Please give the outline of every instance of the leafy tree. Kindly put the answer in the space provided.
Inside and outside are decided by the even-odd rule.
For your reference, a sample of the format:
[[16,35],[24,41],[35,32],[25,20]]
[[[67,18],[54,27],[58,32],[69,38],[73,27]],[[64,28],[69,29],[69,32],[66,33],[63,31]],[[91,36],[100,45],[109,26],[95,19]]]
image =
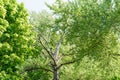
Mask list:
[[29,57],[29,55],[33,55],[32,51],[33,49],[32,44],[33,46],[33,34],[31,30],[31,27],[28,21],[28,14],[26,9],[24,9],[24,5],[23,4],[19,4],[15,1],[17,0],[0,0],[0,79],[3,80],[21,80],[19,72],[19,65],[21,65],[24,61],[25,59]]
[[[44,74],[44,76],[41,75],[41,76],[38,74],[42,74],[41,70],[46,72],[50,75],[50,77],[47,76],[48,80],[49,79],[53,78],[51,76],[53,74],[54,80],[59,78],[58,71],[63,65],[65,65],[73,63],[75,61],[72,61],[72,57],[69,57],[67,51],[70,51],[68,50],[72,47],[68,44],[65,44],[64,36],[64,32],[61,32],[58,28],[57,30],[55,26],[60,26],[54,23],[54,19],[51,14],[50,14],[45,11],[41,11],[43,12],[36,14],[38,13],[32,12],[31,15],[30,22],[32,23],[35,28],[35,31],[39,32],[38,33],[38,37],[37,41],[38,41],[37,43],[41,45],[38,47],[42,47],[42,50],[38,50],[40,51],[39,57],[36,57],[29,62],[26,62],[31,64],[27,64],[24,70],[28,72],[28,73],[27,73],[29,77],[29,74],[33,74],[31,75],[37,74],[35,73],[34,72],[34,70],[39,70],[37,71],[36,71],[39,76],[38,78],[37,76],[37,79],[41,79],[42,80],[42,79],[46,78]],[[33,71],[33,72],[34,73],[30,73],[29,72],[29,71]],[[65,49],[66,47],[66,51]],[[67,54],[65,54],[66,52]],[[41,71],[39,71],[40,69]],[[42,78],[43,76],[44,78]],[[33,63],[30,63],[31,62]],[[31,79],[31,76],[30,77]]]
[[45,65],[48,63],[48,59],[46,59],[43,55],[43,48],[40,44],[39,39],[39,34],[40,34],[46,38],[49,38],[50,28],[54,21],[54,19],[51,14],[44,10],[42,12],[38,13],[37,13],[33,11],[29,13],[30,15],[30,20],[29,20],[33,27],[31,28],[33,28],[33,32],[35,32],[37,36],[36,41],[34,44],[35,48],[37,49],[35,53],[37,53],[33,55],[33,58],[31,58],[27,59],[22,68],[23,72],[22,74],[24,74],[24,79],[27,80],[34,80],[32,79],[39,80],[37,79],[42,80],[49,80],[53,79],[51,77],[51,73],[48,69],[47,71],[48,66]]
[[[82,1],[77,0],[73,1],[69,1],[68,3],[65,3],[60,0],[57,0],[56,3],[51,6],[47,5],[54,11],[55,15],[57,15],[58,19],[56,19],[56,23],[63,25],[64,26],[59,27],[61,30],[66,31],[68,39],[67,37],[67,39],[73,43],[75,43],[78,48],[80,48],[79,46],[83,46],[81,48],[80,50],[84,52],[82,54],[84,55],[88,54],[93,56],[95,55],[90,53],[93,52],[93,48],[95,50],[97,50],[92,47],[96,47],[97,49],[97,44],[99,47],[97,51],[99,54],[98,50],[103,51],[101,50],[100,50],[100,46],[102,47],[101,49],[102,49],[109,45],[104,46],[104,41],[105,43],[106,38],[111,37],[111,38],[107,40],[111,40],[110,39],[116,40],[110,43],[113,44],[117,43],[118,37],[119,25],[119,20],[120,18],[118,17],[119,13],[119,0],[115,0],[117,1],[113,3],[116,5],[114,8],[110,8],[114,5],[110,3],[112,2],[110,1],[104,1],[101,3],[96,0],[86,0],[88,1],[80,0]],[[91,52],[88,52],[88,50],[89,48]],[[87,53],[84,51],[85,49],[87,52]],[[114,22],[113,20],[114,18]],[[81,54],[79,55],[81,56]],[[77,45],[78,44],[78,47]],[[95,56],[96,58],[96,55]]]
[[[42,48],[40,55],[38,58],[31,60],[33,61],[32,66],[26,66],[25,71],[43,70],[47,72],[51,72],[52,72],[54,80],[59,80],[59,78],[63,80],[77,80],[81,79],[86,80],[92,80],[96,79],[103,80],[113,79],[119,76],[119,64],[120,63],[116,64],[119,60],[118,56],[120,44],[118,39],[119,35],[119,29],[120,19],[119,15],[120,9],[120,4],[119,0],[113,1],[108,1],[104,0],[100,2],[99,0],[76,0],[65,2],[64,2],[60,0],[56,0],[56,1],[52,6],[48,5],[48,7],[52,9],[54,14],[55,19],[54,23],[50,24],[52,19],[46,18],[44,14],[42,13],[40,18],[36,18],[39,16],[32,20],[38,20],[35,24],[32,21],[33,25],[35,25],[39,27],[37,28],[38,34],[38,42]],[[66,65],[72,63],[76,63],[72,65]],[[47,78],[48,80],[52,78],[51,77]],[[52,74],[51,73],[47,73],[50,75]],[[31,74],[35,74],[34,72]],[[37,60],[37,62],[34,61]],[[29,72],[28,75],[30,74]],[[71,76],[66,76],[69,75]],[[41,78],[36,78],[39,79]]]
[[[97,61],[101,61],[101,64],[98,66],[106,73],[101,75],[104,76],[109,76],[113,77],[114,76],[110,74],[113,73],[115,73],[114,69],[116,69],[112,66],[111,61],[113,64],[116,57],[117,61],[119,60],[118,56],[115,54],[119,54],[119,43],[118,39],[119,37],[119,33],[120,27],[119,29],[120,21],[119,13],[120,11],[120,4],[119,0],[113,0],[109,1],[103,0],[102,1],[96,0],[78,0],[68,1],[67,3],[62,1],[63,0],[56,0],[56,4],[55,2],[52,6],[48,5],[53,11],[56,16],[57,16],[56,21],[57,25],[58,24],[62,26],[59,26],[59,30],[66,31],[67,43],[70,43],[70,45],[75,45],[72,52],[77,59],[81,59],[78,61],[81,61],[85,56],[89,56],[91,59],[95,59]],[[118,65],[114,64],[119,67],[119,63]],[[112,67],[113,70],[109,69]],[[107,79],[109,78],[105,78],[103,79]],[[109,68],[106,68],[107,67]]]

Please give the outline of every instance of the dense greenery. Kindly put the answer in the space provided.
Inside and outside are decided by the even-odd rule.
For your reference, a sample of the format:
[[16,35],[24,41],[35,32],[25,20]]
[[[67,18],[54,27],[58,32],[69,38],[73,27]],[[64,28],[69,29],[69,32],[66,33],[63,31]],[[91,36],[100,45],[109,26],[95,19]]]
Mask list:
[[17,0],[0,0],[0,80],[19,80],[21,79],[19,69],[19,65],[21,65],[24,61],[26,59],[31,55],[31,56],[33,55],[32,50],[33,49],[32,46],[34,41],[33,40],[33,33],[31,31],[31,27],[29,23],[28,22],[28,14],[26,10],[25,8],[24,10],[24,6],[23,4],[19,4],[15,1]]
[[39,13],[34,12],[30,12],[30,18],[28,22],[28,12],[24,9],[24,5],[16,3],[16,0],[0,0],[0,58],[0,79],[3,80],[61,80],[120,80],[120,53],[119,55],[120,41],[119,37],[120,35],[120,0],[70,0],[66,2],[60,0],[56,0],[56,2],[51,5],[47,4],[47,6],[51,9],[52,13],[48,13],[48,12],[44,10]]

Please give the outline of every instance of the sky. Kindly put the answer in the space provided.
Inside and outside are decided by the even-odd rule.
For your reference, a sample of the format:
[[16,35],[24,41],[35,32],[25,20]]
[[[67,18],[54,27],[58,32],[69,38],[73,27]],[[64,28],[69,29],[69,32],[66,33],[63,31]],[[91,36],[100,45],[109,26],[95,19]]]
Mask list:
[[[48,11],[51,11],[49,9],[45,4],[46,1],[48,4],[51,4],[55,2],[55,0],[16,0],[20,3],[23,2],[25,6],[25,8],[26,8],[30,11],[34,11],[39,12],[43,10],[44,9]],[[62,1],[66,1],[68,0],[64,0]]]
[[49,7],[48,9],[47,6],[45,4],[46,1],[48,4],[51,4],[55,2],[55,0],[16,0],[20,3],[23,2],[25,6],[25,8],[26,8],[30,11],[34,11],[39,12],[43,10],[44,9],[49,11]]

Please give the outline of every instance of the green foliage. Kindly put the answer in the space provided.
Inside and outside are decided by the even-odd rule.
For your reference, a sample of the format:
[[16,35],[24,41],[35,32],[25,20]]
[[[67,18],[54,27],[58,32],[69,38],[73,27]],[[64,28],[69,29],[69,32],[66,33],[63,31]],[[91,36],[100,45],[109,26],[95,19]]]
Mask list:
[[[39,37],[43,36],[41,37],[44,38],[43,41],[45,40],[44,39],[46,39],[46,41],[47,41],[52,44],[52,41],[50,41],[50,37],[51,39],[50,35],[53,35],[49,33],[51,33],[51,28],[54,22],[54,19],[51,14],[44,10],[43,11],[39,13],[33,12],[35,11],[31,12],[30,13],[30,20],[29,20],[32,25],[33,31],[34,32],[36,33],[37,37],[35,38],[36,42],[35,41],[34,45],[36,49],[34,52],[35,53],[32,57],[34,58],[28,58],[25,62],[21,67],[22,72],[23,70],[24,78],[26,80],[50,80],[52,79],[51,75],[53,75],[47,71],[43,70],[45,69],[42,70],[41,68],[45,68],[49,69],[51,67],[47,65],[49,64],[48,63],[51,61],[49,59],[44,56],[47,56],[43,54],[43,52],[46,53],[43,49],[44,48],[40,45],[39,38]],[[32,68],[39,68],[39,69],[32,70],[28,71],[25,72],[26,69],[30,69]],[[47,43],[45,42],[43,43]],[[48,44],[44,44],[46,45]],[[51,47],[50,45],[49,47]]]
[[36,29],[34,30],[37,30],[39,32],[48,32],[45,30],[50,30],[47,28],[53,27],[51,26],[54,22],[54,19],[52,15],[53,14],[48,13],[47,11],[43,10],[43,11],[39,13],[33,12],[35,11],[30,12],[30,23],[35,27],[32,27]]
[[[57,0],[52,6],[48,5],[49,9],[53,10],[54,15],[51,14],[45,11],[40,12],[42,13],[30,12],[30,20],[31,26],[28,21],[28,13],[24,8],[24,4],[17,4],[15,0],[0,0],[0,60],[0,74],[0,80],[10,80],[8,79],[16,80],[51,80],[53,75],[47,70],[53,70],[51,66],[52,61],[51,58],[47,52],[40,44],[40,39],[47,50],[48,50],[52,53],[56,48],[56,43],[60,41],[61,35],[64,35],[64,39],[61,43],[61,45],[58,57],[56,60],[57,65],[70,61],[77,60],[76,63],[69,65],[62,66],[59,70],[60,79],[63,80],[119,80],[120,74],[120,65],[118,62],[120,61],[119,56],[120,49],[119,51],[120,45],[119,39],[120,23],[120,1],[118,0],[104,0],[100,1],[96,0],[73,0],[66,2],[61,1],[63,0]],[[35,38],[32,33],[32,32],[36,34]],[[61,59],[60,61],[57,59]]]
[[[66,2],[64,2],[61,0],[56,0],[56,1],[52,6],[48,5],[53,11],[56,17],[55,21],[56,23],[56,24],[60,25],[59,27],[57,26],[59,29],[66,33],[66,40],[70,45],[74,45],[74,49],[73,47],[72,52],[73,53],[75,57],[73,57],[81,60],[81,61],[78,62],[78,67],[81,63],[82,59],[83,58],[86,56],[87,56],[91,59],[89,60],[95,59],[95,63],[96,61],[100,62],[100,70],[102,70],[104,74],[103,75],[101,71],[100,74],[105,77],[100,79],[103,80],[105,80],[110,78],[117,74],[118,77],[119,72],[116,72],[116,74],[111,74],[114,73],[114,69],[119,70],[119,68],[118,68],[116,69],[115,67],[119,67],[119,64],[113,64],[116,66],[114,66],[110,62],[114,63],[117,61],[119,61],[119,57],[115,54],[119,54],[119,48],[120,44],[119,39],[119,35],[120,27],[119,29],[120,21],[120,13],[119,15],[120,9],[120,1],[118,0],[112,1],[114,2],[103,0],[102,2],[98,2],[98,0],[74,0]],[[88,80],[91,75],[89,74],[85,73],[85,74],[87,77],[88,78],[84,77],[85,80],[87,79]],[[91,80],[92,80],[96,77],[91,77]],[[90,70],[88,70],[88,73],[89,73]],[[94,69],[93,67],[92,71]],[[104,68],[107,67],[109,68]]]
[[113,54],[119,53],[118,52],[118,43],[119,45],[118,37],[119,29],[120,19],[119,15],[120,9],[120,4],[119,0],[116,0],[112,5],[111,1],[107,1],[103,0],[103,1],[98,3],[97,0],[88,0],[84,1],[84,0],[79,1],[79,0],[68,1],[67,3],[60,0],[56,0],[56,3],[51,6],[49,6],[57,16],[56,23],[61,25],[63,25],[58,28],[66,32],[67,42],[68,42],[72,45],[73,44],[75,44],[76,47],[74,51],[78,51],[76,53],[76,57],[78,56],[82,58],[83,57],[87,55],[88,55],[95,58],[99,60],[100,59],[103,57],[105,58],[105,56],[109,55],[109,57]]
[[24,61],[27,58],[31,55],[33,55],[32,51],[33,49],[32,45],[33,43],[33,38],[35,38],[31,35],[33,35],[31,31],[31,27],[28,21],[28,14],[26,10],[25,8],[24,10],[24,5],[22,4],[18,4],[17,5],[16,0],[0,0],[0,60],[0,79],[3,80],[10,80],[8,79],[15,80],[21,80],[19,72],[19,65],[21,65]]
[[[26,61],[21,67],[21,71],[23,71],[23,73],[21,73],[25,76],[23,76],[24,78],[22,79],[27,80],[51,80],[51,73],[48,72],[43,70],[43,69],[41,69],[44,68],[45,68],[47,63],[47,61],[43,58],[40,56],[36,57],[38,58],[31,58],[30,60],[30,58],[26,60]],[[29,72],[29,70],[26,72],[24,71],[28,69],[32,69],[34,70],[30,70]],[[36,68],[37,68],[39,69],[34,69]],[[41,68],[41,66],[43,67]]]
[[[54,20],[53,16],[49,13],[45,11],[43,11],[39,13],[33,12],[30,13],[30,21],[33,26],[33,28],[37,33],[38,38],[36,40],[36,48],[38,49],[38,53],[40,54],[36,55],[40,57],[38,57],[32,58],[30,62],[26,61],[26,62],[30,64],[26,64],[26,66],[24,66],[24,70],[26,68],[30,69],[29,68],[37,66],[35,67],[40,68],[42,68],[40,67],[44,68],[51,69],[50,62],[52,61],[50,57],[47,56],[49,56],[40,43],[40,38],[41,40],[42,41],[44,45],[49,51],[50,48],[52,52],[53,51],[56,49],[56,43],[59,41],[61,32],[57,29],[54,28],[57,26],[54,22]],[[43,80],[43,78],[47,78],[45,79],[49,80],[53,78],[50,76],[54,75],[52,74],[47,71],[45,71],[44,69],[42,70],[35,70],[35,74],[34,71],[31,73],[27,72],[28,80],[28,78],[33,79],[33,78]],[[64,48],[61,48],[60,53],[64,52],[65,51]],[[65,46],[66,46],[67,49],[67,45],[62,45]],[[29,63],[32,62],[34,63]],[[41,73],[41,77],[40,75]],[[37,76],[34,76],[35,75]]]
[[[36,32],[42,34],[37,36],[42,36],[47,40],[48,44],[46,44],[46,41],[42,40],[45,45],[49,49],[55,49],[55,43],[59,40],[61,33],[64,33],[65,37],[61,45],[60,52],[59,50],[60,54],[58,57],[60,57],[64,55],[69,55],[61,59],[60,63],[62,63],[73,60],[79,59],[79,61],[78,61],[72,65],[64,66],[59,70],[60,78],[62,80],[80,80],[78,79],[85,80],[104,80],[119,79],[120,70],[119,66],[120,66],[119,62],[120,58],[116,55],[119,54],[119,50],[120,46],[119,37],[120,13],[119,15],[120,9],[120,4],[119,0],[117,0],[112,3],[109,1],[103,0],[102,2],[98,2],[98,0],[76,0],[65,2],[64,2],[60,0],[56,0],[56,1],[52,6],[48,5],[49,8],[53,11],[55,19],[52,18],[52,15],[44,11],[38,14],[34,12],[31,13],[30,20],[31,23],[34,27]],[[44,58],[42,53],[46,53],[45,51],[41,49],[41,46],[36,46],[39,47],[38,51],[40,51],[40,56],[36,58],[29,61],[26,61],[30,64],[26,64],[26,69],[35,65],[39,67],[41,66],[45,68],[48,66],[51,60],[48,56],[48,58]],[[50,80],[52,74],[48,73],[49,72],[44,72],[44,70],[36,70],[38,71],[33,71],[30,73],[26,73],[27,79],[38,79],[43,80],[41,79],[46,79]],[[50,67],[47,67],[47,69],[50,69]],[[29,63],[32,62],[34,63]]]

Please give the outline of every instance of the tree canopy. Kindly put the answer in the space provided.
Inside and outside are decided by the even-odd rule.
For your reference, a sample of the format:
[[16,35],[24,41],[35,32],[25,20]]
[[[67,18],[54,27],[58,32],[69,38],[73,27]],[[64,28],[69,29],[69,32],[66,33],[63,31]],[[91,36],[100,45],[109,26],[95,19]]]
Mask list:
[[24,61],[25,59],[29,57],[29,55],[33,55],[32,51],[33,47],[32,46],[34,41],[33,40],[33,34],[31,30],[31,25],[29,23],[28,19],[28,15],[27,11],[24,7],[23,3],[21,4],[19,4],[15,1],[17,0],[0,0],[0,79],[3,80],[7,80],[11,79],[13,80],[22,79],[20,78],[19,69],[19,65],[21,65]]
[[15,0],[11,0],[5,1],[6,0],[1,0],[0,7],[0,59],[1,57],[0,66],[0,79],[4,80],[8,79],[18,80],[16,79],[33,80],[72,80],[120,80],[120,56],[119,51],[120,45],[120,38],[119,40],[120,32],[120,0],[69,0],[65,2],[61,0],[56,0],[56,2],[51,5],[45,4],[51,9],[52,13],[50,13],[44,10],[39,13],[33,12],[35,11],[29,13],[29,22],[28,19],[28,14],[26,9],[25,9],[23,4],[18,4]]

